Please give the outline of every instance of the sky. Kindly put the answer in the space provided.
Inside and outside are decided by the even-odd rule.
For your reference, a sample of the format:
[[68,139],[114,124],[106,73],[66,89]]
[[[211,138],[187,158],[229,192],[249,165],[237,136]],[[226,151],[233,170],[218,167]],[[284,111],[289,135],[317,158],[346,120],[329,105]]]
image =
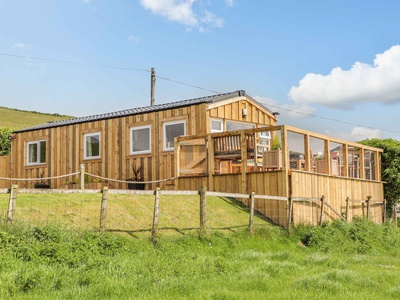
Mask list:
[[396,0],[279,1],[259,0],[71,0],[0,0],[0,106],[19,109],[76,116],[86,116],[150,105],[150,70],[154,67],[157,74],[155,96],[158,104],[241,90],[262,103],[271,110],[280,113],[277,122],[344,139],[356,141],[368,138],[400,138],[400,1]]

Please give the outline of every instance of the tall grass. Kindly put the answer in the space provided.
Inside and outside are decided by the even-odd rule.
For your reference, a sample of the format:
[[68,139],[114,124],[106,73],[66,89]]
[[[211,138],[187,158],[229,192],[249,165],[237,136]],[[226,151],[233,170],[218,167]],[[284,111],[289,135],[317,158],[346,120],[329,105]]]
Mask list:
[[372,224],[359,218],[354,223],[348,224],[338,222],[322,227],[296,227],[292,235],[277,227],[257,227],[254,237],[249,237],[245,228],[235,232],[219,231],[206,236],[199,236],[194,230],[184,235],[164,235],[155,243],[145,236],[132,237],[108,233],[103,235],[94,232],[76,231],[62,226],[46,225],[42,226],[20,225],[0,229],[0,298],[5,299],[346,299],[398,299],[399,291],[400,259],[398,245],[400,234],[397,228]]

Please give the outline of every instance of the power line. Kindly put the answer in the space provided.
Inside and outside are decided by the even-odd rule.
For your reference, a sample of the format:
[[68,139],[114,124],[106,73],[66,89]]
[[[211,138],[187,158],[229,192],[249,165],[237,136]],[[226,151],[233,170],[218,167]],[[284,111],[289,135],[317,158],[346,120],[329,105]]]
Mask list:
[[[78,62],[70,61],[55,59],[50,59],[30,56],[26,56],[0,52],[0,56],[28,59],[59,63],[96,67],[116,69],[133,71],[140,72],[147,72],[151,73],[151,70],[119,66],[97,64]],[[330,117],[312,114],[302,112],[291,109],[273,105],[268,104],[268,106],[283,110],[305,115],[317,118],[351,125],[362,126],[371,129],[377,129],[383,131],[400,134],[400,131],[391,130],[387,129],[379,128],[364,124],[354,123],[356,122],[345,121],[337,119]],[[162,76],[156,76],[157,78],[183,85],[206,91],[216,94],[220,94],[222,92],[201,87],[197,85],[187,83],[169,78]]]
[[55,59],[50,59],[37,57],[18,55],[6,53],[0,53],[0,56],[19,58],[44,61],[60,63],[67,64],[79,65],[95,67],[109,68],[127,70],[141,72],[150,72],[150,70],[149,70],[134,68],[119,66],[103,65],[99,64],[95,64],[79,62],[70,61]]
[[379,128],[369,125],[363,124],[347,121],[337,119],[330,117],[312,114],[294,110],[292,109],[277,106],[269,104],[268,105],[268,106],[288,111],[313,117],[331,121],[347,124],[351,125],[362,126],[366,128],[373,129],[377,129],[383,131],[400,134],[400,131],[398,131],[387,129]]
[[[0,56],[19,58],[51,62],[67,64],[80,65],[94,67],[108,68],[125,70],[141,72],[151,72],[151,70],[119,66],[105,65],[99,64],[95,64],[79,62],[70,61],[55,59],[51,59],[38,57],[18,55],[6,53],[0,53]],[[217,94],[222,93],[217,91],[216,91],[191,84],[172,79],[165,77],[156,75],[157,78],[172,82],[183,85],[203,90]]]
[[203,90],[211,92],[216,94],[220,94],[221,92],[216,91],[205,88],[199,86],[186,83],[175,80],[160,76],[156,76],[157,78],[162,79],[173,82],[179,84],[192,87]]

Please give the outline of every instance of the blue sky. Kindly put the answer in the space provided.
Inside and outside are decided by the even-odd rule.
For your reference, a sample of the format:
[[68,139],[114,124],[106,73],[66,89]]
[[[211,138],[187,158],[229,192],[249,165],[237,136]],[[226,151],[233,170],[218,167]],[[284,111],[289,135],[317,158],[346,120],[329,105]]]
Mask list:
[[279,124],[286,124],[346,139],[355,140],[374,137],[400,139],[400,17],[400,0],[307,1],[181,0],[121,0],[117,1],[95,0],[25,0],[0,0],[0,106],[27,110],[83,116],[148,105],[150,101],[150,68],[154,67],[158,76],[156,86],[156,104],[192,98],[242,89],[274,111],[280,111]]

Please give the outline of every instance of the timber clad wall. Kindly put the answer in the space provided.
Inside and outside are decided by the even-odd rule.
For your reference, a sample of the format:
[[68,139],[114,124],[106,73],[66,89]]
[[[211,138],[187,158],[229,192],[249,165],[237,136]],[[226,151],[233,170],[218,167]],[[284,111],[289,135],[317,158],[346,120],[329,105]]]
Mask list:
[[[0,177],[10,178],[12,176],[10,175],[11,169],[11,164],[10,166],[11,160],[11,156],[7,155],[8,156],[0,156]],[[0,188],[10,188],[10,181],[4,180],[0,180]]]
[[[132,166],[144,165],[144,181],[154,181],[176,177],[174,151],[163,151],[163,123],[167,122],[184,120],[186,124],[186,135],[203,135],[209,133],[211,118],[215,118],[252,123],[260,126],[274,124],[276,120],[274,116],[264,108],[253,102],[244,96],[208,103],[195,104],[187,106],[106,119],[31,131],[24,131],[14,134],[12,159],[13,177],[18,178],[37,178],[41,176],[50,177],[78,172],[80,164],[84,164],[86,172],[96,175],[113,179],[124,180],[132,177]],[[151,154],[130,155],[130,127],[142,126],[151,124]],[[39,140],[46,140],[46,164],[42,165],[27,166],[27,142]],[[84,159],[84,134],[100,132],[100,159]],[[174,181],[160,183],[146,184],[146,189],[155,189],[156,185],[164,189],[175,189]],[[51,181],[51,188],[68,188],[67,182],[74,178],[70,177]],[[110,188],[127,189],[126,183],[108,182],[110,183],[97,183],[97,185],[106,185]],[[20,182],[22,188],[33,187],[34,182]],[[247,109],[248,114],[247,118],[243,118],[242,113],[243,108]],[[95,183],[101,180],[90,178]]]

